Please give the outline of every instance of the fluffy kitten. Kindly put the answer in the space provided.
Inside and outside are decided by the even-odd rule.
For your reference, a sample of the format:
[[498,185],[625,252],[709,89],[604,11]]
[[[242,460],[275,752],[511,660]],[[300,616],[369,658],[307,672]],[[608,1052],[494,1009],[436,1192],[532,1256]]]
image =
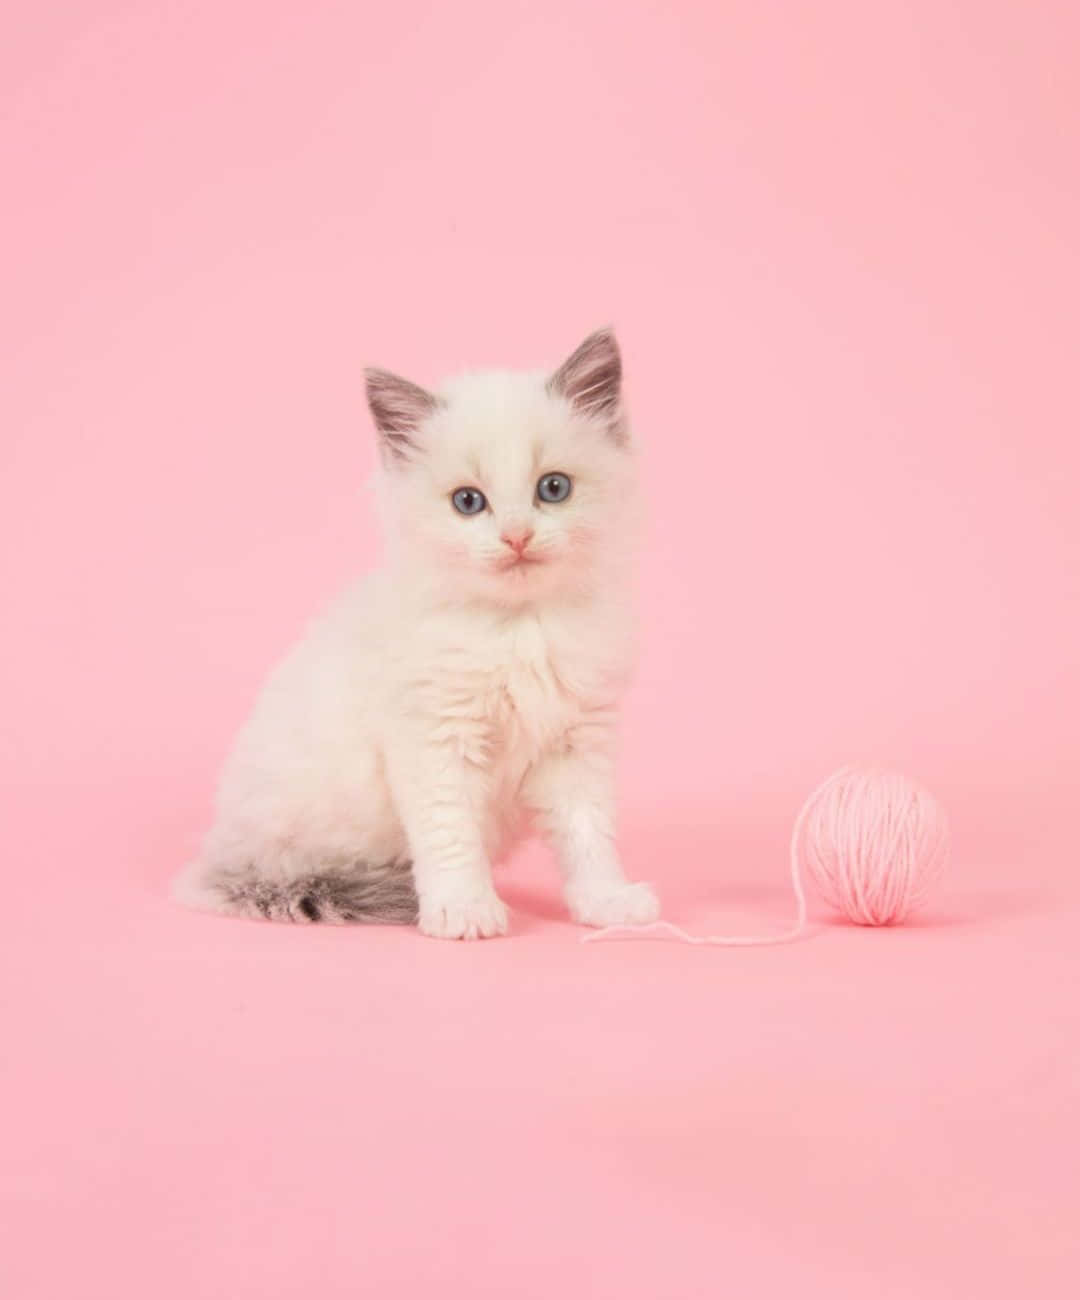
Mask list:
[[223,771],[215,823],[198,858],[175,883],[179,899],[210,910],[302,922],[416,922],[429,936],[468,938],[504,933],[508,914],[492,883],[491,865],[531,817],[552,840],[561,864],[569,910],[579,922],[594,925],[655,920],[659,907],[650,886],[626,880],[614,846],[613,748],[616,708],[632,649],[628,585],[635,512],[634,460],[622,401],[620,356],[613,333],[601,330],[588,338],[554,374],[497,372],[466,374],[433,393],[382,370],[367,371],[367,393],[380,443],[379,497],[387,527],[387,563],[319,619],[271,676]]

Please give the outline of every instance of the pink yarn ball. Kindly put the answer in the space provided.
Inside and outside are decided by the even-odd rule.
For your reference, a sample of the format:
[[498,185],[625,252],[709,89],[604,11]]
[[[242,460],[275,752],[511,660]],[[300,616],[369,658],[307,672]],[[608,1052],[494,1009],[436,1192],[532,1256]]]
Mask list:
[[866,925],[898,924],[923,902],[945,867],[948,855],[948,826],[943,808],[929,792],[901,774],[874,769],[847,768],[833,775],[809,797],[796,822],[792,844],[793,862],[802,866],[815,882],[826,901],[856,923]]

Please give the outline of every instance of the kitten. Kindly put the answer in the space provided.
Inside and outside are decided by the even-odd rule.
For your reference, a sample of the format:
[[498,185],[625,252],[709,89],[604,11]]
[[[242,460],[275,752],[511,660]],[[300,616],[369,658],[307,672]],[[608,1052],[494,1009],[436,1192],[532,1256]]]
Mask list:
[[345,595],[309,631],[271,676],[226,765],[219,788],[217,816],[200,856],[176,881],[175,895],[190,905],[227,913],[292,921],[417,923],[426,934],[446,938],[493,936],[507,930],[507,910],[494,889],[491,867],[531,817],[550,838],[559,856],[570,913],[584,925],[653,921],[659,906],[649,885],[627,881],[614,846],[613,750],[617,704],[629,667],[631,640],[629,582],[636,507],[634,460],[621,392],[621,361],[614,335],[595,332],[553,374],[500,372],[465,374],[433,393],[381,369],[366,371],[368,400],[380,441],[378,492],[388,537],[385,567]]

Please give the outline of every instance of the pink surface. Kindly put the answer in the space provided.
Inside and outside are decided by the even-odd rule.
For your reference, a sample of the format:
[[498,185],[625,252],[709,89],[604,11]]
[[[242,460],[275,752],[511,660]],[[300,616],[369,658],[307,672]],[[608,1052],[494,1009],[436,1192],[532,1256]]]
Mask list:
[[[0,744],[5,892],[0,1279],[11,1297],[573,1296],[1052,1297],[1075,1293],[1078,1135],[1077,790],[1080,664],[1078,10],[1068,3],[916,3],[532,4],[23,3],[5,13],[0,138],[4,159],[0,566],[5,702]],[[373,459],[359,376],[368,361],[428,380],[464,364],[552,361],[605,319],[620,329],[656,521],[644,581],[646,658],[627,720],[625,856],[659,884],[669,918],[700,932],[786,923],[785,842],[800,799],[841,761],[881,758],[924,780],[951,812],[956,861],[924,923],[887,933],[832,927],[801,946],[745,952],[647,944],[579,946],[539,850],[508,871],[512,937],[478,946],[441,945],[402,931],[289,930],[188,915],[167,904],[164,885],[205,827],[215,769],[264,669],[314,607],[375,550],[360,482]]]

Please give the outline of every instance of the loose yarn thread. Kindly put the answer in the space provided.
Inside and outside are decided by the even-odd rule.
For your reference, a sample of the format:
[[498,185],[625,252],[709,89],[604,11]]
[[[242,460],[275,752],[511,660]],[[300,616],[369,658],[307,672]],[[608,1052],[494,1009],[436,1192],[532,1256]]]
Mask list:
[[775,935],[696,936],[663,919],[644,925],[614,925],[584,936],[582,943],[608,939],[671,938],[687,944],[733,947],[773,946],[794,942],[809,933],[805,876],[809,875],[826,901],[856,924],[874,926],[898,924],[923,903],[945,867],[948,856],[948,824],[942,807],[930,793],[902,774],[871,768],[847,767],[833,774],[810,795],[795,820],[790,845],[790,874],[797,912],[793,926]]

